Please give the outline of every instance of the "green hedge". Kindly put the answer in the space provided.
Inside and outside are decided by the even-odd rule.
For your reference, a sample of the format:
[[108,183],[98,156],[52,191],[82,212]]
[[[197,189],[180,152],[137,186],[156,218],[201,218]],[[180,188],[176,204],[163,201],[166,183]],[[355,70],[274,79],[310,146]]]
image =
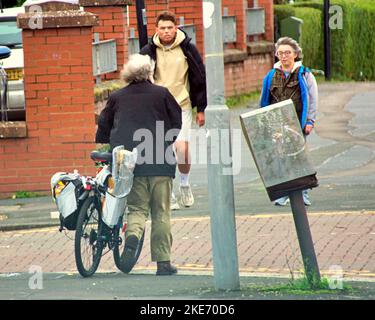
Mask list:
[[315,69],[324,70],[324,55],[322,55],[324,50],[323,43],[324,43],[323,38],[322,11],[311,8],[295,8],[295,13],[297,17],[303,19],[301,45],[303,49],[304,58],[303,60],[305,65]]
[[[356,80],[375,80],[375,65],[374,61],[375,53],[375,38],[373,34],[375,31],[375,1],[371,0],[331,0],[331,5],[338,5],[342,7],[343,11],[343,30],[337,29],[331,31],[331,58],[332,76],[336,78],[348,78]],[[319,1],[309,1],[292,5],[283,5],[275,6],[275,12],[279,21],[289,16],[295,16],[304,20],[301,45],[304,53],[304,64],[312,68],[324,69],[323,22],[323,0]]]

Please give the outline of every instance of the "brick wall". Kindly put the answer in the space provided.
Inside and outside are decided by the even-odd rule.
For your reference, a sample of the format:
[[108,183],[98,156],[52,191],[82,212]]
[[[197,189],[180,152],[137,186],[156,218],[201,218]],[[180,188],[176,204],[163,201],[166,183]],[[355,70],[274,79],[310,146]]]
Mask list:
[[224,71],[225,77],[225,96],[227,97],[242,94],[261,89],[262,81],[263,78],[272,66],[273,62],[273,57],[269,54],[248,55],[247,59],[239,62],[226,63]]
[[10,193],[21,190],[30,191],[48,190],[51,176],[58,171],[72,171],[77,168],[83,174],[94,174],[95,170],[88,154],[96,147],[93,143],[95,131],[94,104],[94,91],[92,77],[92,59],[88,59],[91,55],[91,47],[92,27],[67,27],[65,28],[51,28],[31,30],[27,29],[23,30],[24,66],[24,72],[26,107],[27,138],[21,139],[0,139],[0,193]]
[[[72,171],[77,168],[82,174],[93,175],[95,170],[88,153],[96,147],[93,143],[95,131],[94,100],[92,73],[92,52],[93,24],[86,26],[82,23],[69,26],[31,30],[26,27],[23,31],[25,72],[26,117],[28,136],[23,139],[0,139],[0,195],[21,190],[31,191],[48,190],[51,175],[58,171]],[[273,53],[257,53],[246,57],[238,62],[225,63],[226,97],[260,89],[262,79],[273,64]],[[203,57],[204,42],[203,37],[202,2],[198,0],[183,1],[179,0],[146,0],[149,36],[155,32],[155,18],[160,11],[171,10],[175,12],[177,17],[184,16],[185,24],[195,24],[197,34],[197,46]],[[101,39],[116,38],[118,47],[124,53],[117,56],[119,68],[127,58],[127,35],[123,6],[108,7],[92,8],[91,12],[98,12],[102,22],[93,31],[101,33]],[[246,55],[245,14],[240,13],[242,6],[246,7],[248,0],[223,0],[223,6],[229,7],[229,15],[237,15],[237,42],[233,47]],[[273,41],[272,0],[259,0],[259,5],[266,7],[267,25],[265,39]],[[130,26],[136,28],[135,6],[129,6]],[[29,23],[26,18],[24,24]]]

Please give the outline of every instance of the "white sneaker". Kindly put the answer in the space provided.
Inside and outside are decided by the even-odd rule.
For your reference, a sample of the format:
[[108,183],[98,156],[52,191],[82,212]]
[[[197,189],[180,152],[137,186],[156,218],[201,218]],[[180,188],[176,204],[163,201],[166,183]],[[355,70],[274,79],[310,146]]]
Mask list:
[[284,197],[280,198],[275,201],[275,205],[281,206],[285,206],[290,202],[289,197]]
[[172,192],[171,199],[170,209],[173,210],[179,210],[180,208],[180,207],[177,200],[175,195],[174,192]]
[[180,185],[181,204],[185,206],[185,207],[189,207],[193,205],[194,203],[194,197],[192,193],[190,185],[184,186]]
[[305,206],[311,206],[311,202],[310,201],[309,196],[306,190],[304,190],[303,193],[303,198]]

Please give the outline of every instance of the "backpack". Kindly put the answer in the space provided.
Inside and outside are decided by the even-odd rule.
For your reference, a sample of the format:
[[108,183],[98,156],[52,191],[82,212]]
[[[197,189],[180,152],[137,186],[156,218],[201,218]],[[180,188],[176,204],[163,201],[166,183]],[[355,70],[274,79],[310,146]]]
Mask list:
[[82,181],[80,174],[74,173],[58,172],[52,176],[51,181],[51,186],[52,196],[57,206],[57,208],[60,214],[59,216],[60,220],[60,232],[65,228],[68,230],[75,230],[77,222],[79,212],[83,201],[78,200],[85,190]]

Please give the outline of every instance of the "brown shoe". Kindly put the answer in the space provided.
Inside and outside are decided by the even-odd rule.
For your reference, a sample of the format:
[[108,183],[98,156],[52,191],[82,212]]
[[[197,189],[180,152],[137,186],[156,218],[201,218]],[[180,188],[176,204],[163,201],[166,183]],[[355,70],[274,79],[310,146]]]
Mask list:
[[163,262],[157,262],[157,270],[156,275],[172,275],[177,273],[177,268],[170,263],[170,261],[165,261]]

